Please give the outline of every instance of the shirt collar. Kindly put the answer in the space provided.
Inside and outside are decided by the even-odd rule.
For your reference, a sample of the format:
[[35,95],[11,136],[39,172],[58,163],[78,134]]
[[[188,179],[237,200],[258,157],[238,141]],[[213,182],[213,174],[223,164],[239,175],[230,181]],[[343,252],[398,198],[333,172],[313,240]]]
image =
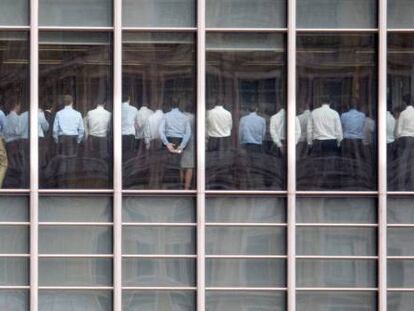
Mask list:
[[257,112],[250,112],[249,115],[257,115]]
[[70,105],[68,105],[63,108],[65,109],[72,109],[74,108]]
[[179,108],[173,108],[172,107],[171,112],[179,112]]

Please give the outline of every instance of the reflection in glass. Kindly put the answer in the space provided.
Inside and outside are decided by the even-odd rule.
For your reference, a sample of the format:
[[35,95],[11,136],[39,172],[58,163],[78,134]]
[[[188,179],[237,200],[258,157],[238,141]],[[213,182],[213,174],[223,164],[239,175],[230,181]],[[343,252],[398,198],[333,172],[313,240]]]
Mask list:
[[301,127],[301,136],[297,151],[297,184],[299,190],[372,190],[376,188],[376,140],[377,74],[377,56],[376,52],[377,42],[376,35],[370,34],[325,34],[308,33],[299,35],[297,40],[298,100],[298,116]]
[[302,28],[370,28],[376,28],[377,24],[377,0],[297,0],[297,27]]
[[387,220],[388,224],[414,224],[414,203],[412,197],[388,197],[387,206]]
[[284,287],[286,284],[286,264],[285,260],[277,259],[206,259],[206,284],[210,287]]
[[12,226],[2,225],[0,228],[0,254],[25,254],[29,253],[29,230],[28,226]]
[[29,285],[29,260],[26,258],[17,258],[10,257],[6,258],[0,258],[0,286],[25,286]]
[[173,287],[194,286],[196,281],[195,260],[193,259],[134,259],[130,259],[128,258],[123,260],[123,282],[124,286],[150,286]]
[[99,291],[101,290],[88,291],[70,290],[72,291],[63,290],[41,290],[39,293],[39,310],[46,311],[59,310],[72,311],[88,310],[89,311],[112,311],[112,295],[111,291]]
[[206,99],[207,103],[206,122],[207,141],[206,154],[207,189],[270,189],[277,190],[286,188],[286,135],[285,131],[286,81],[286,65],[285,38],[283,34],[253,33],[246,34],[240,33],[207,34],[207,68]]
[[0,126],[1,130],[0,147],[0,188],[29,188],[29,179],[30,175],[29,160],[29,121],[28,112],[30,104],[29,97],[29,55],[28,36],[26,32],[0,32]]
[[40,185],[44,188],[107,188],[111,186],[112,164],[111,114],[112,106],[112,58],[111,33],[40,32],[39,69],[39,82],[40,92],[39,104],[45,116],[45,121],[51,128],[44,137],[39,140],[39,157]]
[[124,26],[133,27],[194,27],[195,25],[196,0],[176,0],[172,1],[158,0],[123,0],[122,6],[123,8],[123,16],[122,18]]
[[[377,294],[374,292],[341,292],[337,291],[321,292],[310,292],[297,292],[297,311],[307,311],[311,310],[326,311],[334,311],[332,310],[345,311],[355,310],[362,311],[377,311]],[[391,309],[395,311],[397,310]]]
[[414,28],[414,17],[413,4],[412,0],[388,0],[388,9],[387,11],[388,15],[387,24],[389,28]]
[[414,35],[407,33],[389,33],[388,38],[388,91],[387,131],[388,181],[388,189],[396,191],[410,191],[414,190],[414,167],[413,163],[414,151],[414,91],[412,81],[414,74],[414,57],[410,52],[414,47]]
[[7,194],[0,197],[0,222],[29,222],[29,198],[25,196],[14,196]]
[[159,310],[188,311],[195,310],[195,293],[191,291],[136,291],[124,290],[123,295],[123,306],[122,310],[126,311],[147,310]]
[[414,260],[409,260],[389,259],[387,262],[387,272],[388,288],[414,288]]
[[312,197],[302,197],[297,199],[296,203],[297,213],[297,223],[322,223],[367,224],[377,224],[377,211],[376,200],[371,198],[351,197],[328,197],[322,198]]
[[298,255],[334,256],[375,256],[377,252],[377,230],[370,228],[348,228],[326,227],[297,227],[297,251]]
[[349,287],[372,288],[377,286],[377,267],[376,260],[363,260],[355,259],[349,260],[327,259],[322,260],[308,259],[299,259],[297,262],[297,281],[298,287]]
[[64,0],[39,0],[39,22],[41,26],[96,26],[112,26],[112,12],[113,0],[84,0],[80,1]]
[[286,294],[283,292],[273,292],[275,291],[268,292],[260,291],[250,292],[224,291],[226,292],[218,291],[207,291],[206,296],[206,311],[254,311],[258,310],[269,311],[286,311]]
[[29,0],[3,0],[1,4],[2,6],[0,13],[0,25],[11,26],[24,26],[29,24]]
[[414,256],[414,238],[413,240],[414,232],[414,228],[388,228],[387,232],[387,236],[388,256]]
[[108,258],[42,258],[39,262],[39,285],[44,286],[112,286],[112,259]]
[[246,223],[286,223],[286,203],[284,198],[266,197],[253,197],[249,196],[241,197],[209,197],[206,201],[206,221],[223,223],[227,222]]
[[0,309],[2,310],[19,311],[24,311],[28,310],[29,306],[29,291],[27,290],[15,290],[9,289],[7,290],[0,290]]
[[220,28],[224,27],[243,28],[286,28],[286,0],[268,0],[260,1],[260,3],[249,0],[206,0],[206,21],[207,27]]
[[123,176],[124,188],[143,189],[193,189],[195,182],[195,54],[194,34],[189,33],[138,33],[126,32],[123,36],[123,92],[122,115],[122,146]]
[[388,306],[388,310],[397,311],[411,311],[414,304],[414,293],[410,292],[390,292],[389,291],[387,300]]

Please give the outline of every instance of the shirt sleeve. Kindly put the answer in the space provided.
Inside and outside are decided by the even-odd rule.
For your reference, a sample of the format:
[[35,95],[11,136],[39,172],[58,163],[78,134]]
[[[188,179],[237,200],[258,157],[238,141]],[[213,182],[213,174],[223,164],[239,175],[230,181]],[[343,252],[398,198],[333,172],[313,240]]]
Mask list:
[[271,137],[273,141],[279,148],[282,146],[278,131],[277,126],[276,116],[272,116],[270,120],[269,130]]
[[307,141],[309,145],[312,145],[313,137],[313,118],[312,114],[311,114],[307,123]]
[[180,146],[180,149],[184,149],[187,145],[191,137],[192,133],[191,128],[191,124],[189,118],[186,122],[185,132]]
[[401,135],[402,130],[404,121],[404,115],[405,114],[401,113],[398,119],[397,124],[395,130],[395,134],[396,138],[399,138]]
[[39,122],[42,129],[45,134],[49,129],[49,125],[48,121],[47,121],[44,113],[42,111],[39,115]]
[[244,119],[242,118],[240,119],[239,128],[239,142],[241,143],[243,139],[243,135]]
[[298,143],[301,136],[301,129],[300,122],[298,117],[296,117],[295,132],[296,144]]
[[163,117],[160,123],[159,130],[159,134],[162,141],[164,145],[165,145],[169,144],[169,140],[168,142],[165,132],[166,128],[166,121],[164,117]]
[[58,112],[55,116],[54,122],[53,125],[53,129],[52,134],[54,139],[56,143],[58,143],[58,139],[59,123],[59,116]]
[[147,120],[144,127],[144,134],[145,144],[148,145],[150,144],[151,138],[151,131],[150,124],[149,120]]
[[84,136],[85,132],[85,130],[82,117],[80,116],[82,115],[79,115],[78,126],[78,142],[79,144],[82,140]]
[[343,135],[341,121],[339,115],[340,114],[337,114],[336,121],[336,133],[338,144],[343,140]]

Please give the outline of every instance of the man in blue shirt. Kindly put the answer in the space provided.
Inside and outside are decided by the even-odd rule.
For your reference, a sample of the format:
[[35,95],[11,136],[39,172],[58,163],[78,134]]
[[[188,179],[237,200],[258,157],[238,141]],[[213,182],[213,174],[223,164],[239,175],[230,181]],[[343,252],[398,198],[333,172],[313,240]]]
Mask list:
[[242,158],[246,163],[241,167],[245,167],[241,170],[245,170],[246,178],[245,182],[247,187],[253,189],[258,189],[263,186],[264,177],[264,173],[258,168],[261,167],[260,162],[264,160],[262,159],[263,153],[263,143],[266,133],[266,123],[265,119],[257,114],[258,106],[252,105],[249,109],[250,113],[247,115],[241,118],[239,126],[239,141],[247,156]]
[[82,117],[81,113],[73,109],[73,98],[69,95],[63,96],[64,108],[57,112],[55,118],[53,125],[53,137],[55,141],[58,145],[58,150],[59,154],[67,156],[77,156],[78,146],[81,142],[84,136],[85,131]]
[[3,111],[3,106],[1,106],[0,109],[0,188],[2,188],[4,179],[6,175],[8,164],[7,154],[5,145],[4,140],[3,132],[4,130],[6,119],[5,113]]

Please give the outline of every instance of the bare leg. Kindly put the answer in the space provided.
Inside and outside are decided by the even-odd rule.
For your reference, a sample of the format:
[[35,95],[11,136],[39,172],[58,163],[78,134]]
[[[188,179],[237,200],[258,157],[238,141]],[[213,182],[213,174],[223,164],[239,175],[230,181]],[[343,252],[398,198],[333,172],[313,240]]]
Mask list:
[[191,188],[193,173],[193,169],[191,168],[185,170],[185,174],[184,178],[185,182],[184,187],[185,190],[189,190]]

